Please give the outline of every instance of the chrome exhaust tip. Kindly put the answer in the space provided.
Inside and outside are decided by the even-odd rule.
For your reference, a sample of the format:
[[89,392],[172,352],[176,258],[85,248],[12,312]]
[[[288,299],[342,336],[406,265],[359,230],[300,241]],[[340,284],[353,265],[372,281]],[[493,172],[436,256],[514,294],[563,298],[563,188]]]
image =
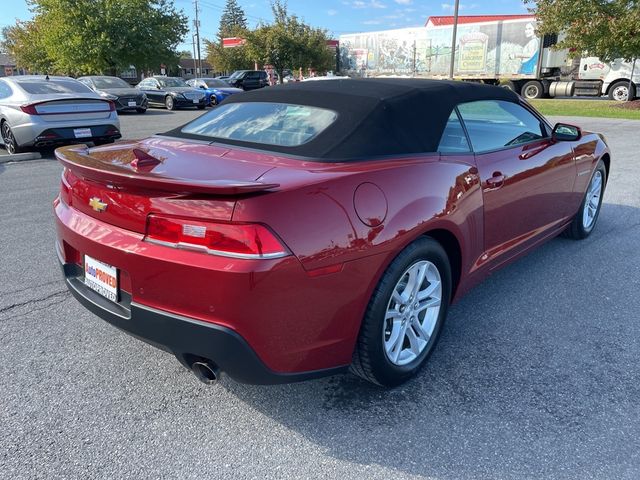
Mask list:
[[209,385],[216,383],[218,379],[219,375],[219,370],[216,365],[211,362],[207,361],[197,361],[192,364],[191,368],[197,379],[206,384]]

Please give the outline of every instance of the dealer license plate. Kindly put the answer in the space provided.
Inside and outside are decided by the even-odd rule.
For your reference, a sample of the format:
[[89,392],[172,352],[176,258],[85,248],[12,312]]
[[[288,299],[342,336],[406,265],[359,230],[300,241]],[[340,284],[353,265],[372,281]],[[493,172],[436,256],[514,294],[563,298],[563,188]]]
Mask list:
[[195,104],[197,104],[201,101],[198,99],[193,99],[193,103]]
[[79,128],[73,130],[76,139],[77,138],[85,138],[92,137],[92,133],[90,128]]
[[112,301],[117,302],[118,290],[117,269],[112,266],[95,259],[85,254],[84,261],[84,281],[86,286]]
[[137,105],[135,101],[129,101],[128,104],[129,107],[135,107]]

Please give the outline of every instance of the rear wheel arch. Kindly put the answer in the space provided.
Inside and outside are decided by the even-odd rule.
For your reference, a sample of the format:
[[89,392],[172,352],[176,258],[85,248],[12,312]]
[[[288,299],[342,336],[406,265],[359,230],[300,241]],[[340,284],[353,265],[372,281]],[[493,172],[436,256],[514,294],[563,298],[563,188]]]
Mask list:
[[451,269],[452,293],[452,298],[454,298],[461,278],[462,262],[462,251],[458,237],[449,230],[439,228],[425,232],[420,236],[433,238],[435,240],[441,245],[447,254]]
[[603,162],[605,166],[606,172],[606,181],[608,182],[610,171],[610,157],[609,153],[606,153],[602,155],[601,159]]

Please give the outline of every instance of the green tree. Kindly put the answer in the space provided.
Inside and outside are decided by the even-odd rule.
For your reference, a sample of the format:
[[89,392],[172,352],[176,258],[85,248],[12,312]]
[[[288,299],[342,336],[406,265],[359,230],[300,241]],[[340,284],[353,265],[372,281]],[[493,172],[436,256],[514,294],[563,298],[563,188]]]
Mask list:
[[247,29],[247,24],[245,12],[238,4],[236,0],[227,0],[220,21],[219,31],[218,34],[219,38],[223,38],[233,36],[234,32],[239,30],[246,31]]
[[272,65],[278,74],[282,83],[284,69],[313,68],[322,72],[333,68],[335,64],[335,54],[327,48],[328,35],[325,30],[313,27],[305,23],[295,15],[288,14],[287,3],[276,0],[271,4],[274,17],[273,24],[262,24],[247,36],[247,49],[250,56],[263,64]]
[[15,25],[6,27],[2,29],[2,35],[3,39],[1,43],[0,48],[14,57],[18,68],[22,68],[34,73],[46,73],[44,72],[56,73],[53,67],[53,63],[48,56],[44,54],[43,36],[40,31],[41,25],[33,21],[22,22],[18,21]]
[[606,61],[611,61],[616,58],[623,58],[628,61],[640,57],[640,2],[633,0],[524,0],[528,3],[536,5],[530,10],[537,16],[539,33],[546,34],[562,32],[564,36],[558,44],[557,48],[570,48],[573,56],[581,56],[585,53],[598,57]]
[[[52,73],[81,74],[102,73],[117,74],[133,65],[140,71],[157,69],[161,63],[173,64],[178,56],[176,48],[188,31],[186,15],[175,9],[172,0],[28,0],[34,16],[30,22],[17,23],[5,39],[4,45],[8,52],[15,57],[20,66],[32,70],[46,70]],[[41,60],[34,59],[34,44],[37,44]]]
[[223,13],[221,17],[218,32],[217,39],[213,41],[205,39],[204,41],[208,62],[218,71],[226,71],[228,72],[240,69],[249,69],[253,67],[253,63],[247,56],[246,50],[243,46],[230,48],[224,48],[223,43],[223,38],[233,37],[246,38],[248,28],[244,11],[238,4],[236,0],[227,0]]

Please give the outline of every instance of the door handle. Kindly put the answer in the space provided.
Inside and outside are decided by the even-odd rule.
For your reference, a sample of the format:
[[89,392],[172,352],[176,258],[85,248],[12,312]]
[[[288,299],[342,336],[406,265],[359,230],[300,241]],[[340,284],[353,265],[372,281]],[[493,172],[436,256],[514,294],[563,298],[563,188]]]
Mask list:
[[502,173],[498,172],[494,172],[494,176],[486,180],[486,184],[489,188],[496,189],[494,188],[499,188],[503,185],[505,180],[505,176]]

